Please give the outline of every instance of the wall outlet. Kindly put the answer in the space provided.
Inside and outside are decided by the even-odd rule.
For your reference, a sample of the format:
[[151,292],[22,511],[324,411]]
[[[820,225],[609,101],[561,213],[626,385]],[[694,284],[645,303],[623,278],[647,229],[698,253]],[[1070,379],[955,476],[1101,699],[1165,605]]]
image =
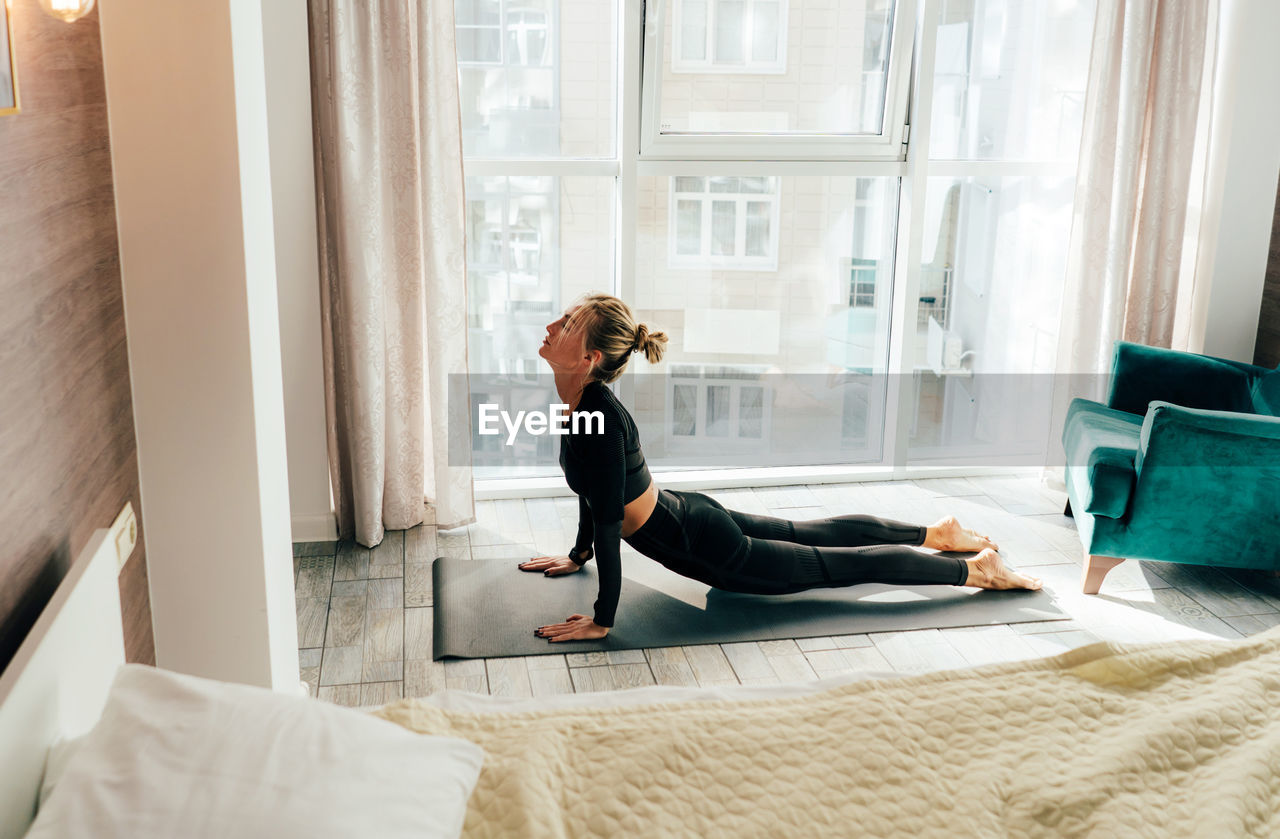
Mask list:
[[127,502],[113,523],[109,532],[116,551],[118,572],[123,568],[136,547],[138,534],[137,520],[131,502]]

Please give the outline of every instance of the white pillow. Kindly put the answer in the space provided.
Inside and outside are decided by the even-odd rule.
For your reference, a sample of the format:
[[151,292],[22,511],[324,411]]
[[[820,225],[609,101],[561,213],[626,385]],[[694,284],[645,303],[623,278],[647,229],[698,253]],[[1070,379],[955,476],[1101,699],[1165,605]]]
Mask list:
[[461,739],[420,735],[370,715],[309,698],[282,695],[263,689],[208,680],[137,665],[124,665],[117,674],[101,719],[76,749],[27,837],[93,837],[97,839],[161,839],[327,837],[458,837],[484,756],[479,746]]

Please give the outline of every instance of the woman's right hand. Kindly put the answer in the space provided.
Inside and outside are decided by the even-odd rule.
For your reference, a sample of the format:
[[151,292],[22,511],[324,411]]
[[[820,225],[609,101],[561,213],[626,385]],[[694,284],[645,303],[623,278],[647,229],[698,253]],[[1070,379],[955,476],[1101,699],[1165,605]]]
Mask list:
[[541,571],[547,576],[557,576],[577,572],[582,568],[567,556],[554,557],[550,556],[544,556],[531,559],[518,565],[519,569],[523,571]]

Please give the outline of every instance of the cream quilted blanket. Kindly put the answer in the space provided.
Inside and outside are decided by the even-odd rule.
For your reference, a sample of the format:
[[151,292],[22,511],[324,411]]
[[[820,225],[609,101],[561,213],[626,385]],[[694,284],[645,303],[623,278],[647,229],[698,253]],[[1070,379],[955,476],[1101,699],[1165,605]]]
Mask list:
[[1095,836],[1209,837],[1280,836],[1280,629],[1245,640],[1136,645],[1095,644],[1052,658],[889,680],[858,682],[806,697],[519,713],[450,712],[410,700],[386,706],[377,713],[415,731],[464,737],[485,748],[485,765],[470,804],[464,835],[471,837],[808,837],[831,836],[990,837]]

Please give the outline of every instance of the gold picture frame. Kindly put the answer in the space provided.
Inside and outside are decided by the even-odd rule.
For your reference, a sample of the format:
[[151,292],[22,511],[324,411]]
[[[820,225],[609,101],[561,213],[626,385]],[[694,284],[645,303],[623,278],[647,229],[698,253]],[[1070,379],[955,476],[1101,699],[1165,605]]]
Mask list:
[[19,113],[20,106],[17,81],[17,67],[13,39],[12,11],[10,0],[0,0],[0,116]]

